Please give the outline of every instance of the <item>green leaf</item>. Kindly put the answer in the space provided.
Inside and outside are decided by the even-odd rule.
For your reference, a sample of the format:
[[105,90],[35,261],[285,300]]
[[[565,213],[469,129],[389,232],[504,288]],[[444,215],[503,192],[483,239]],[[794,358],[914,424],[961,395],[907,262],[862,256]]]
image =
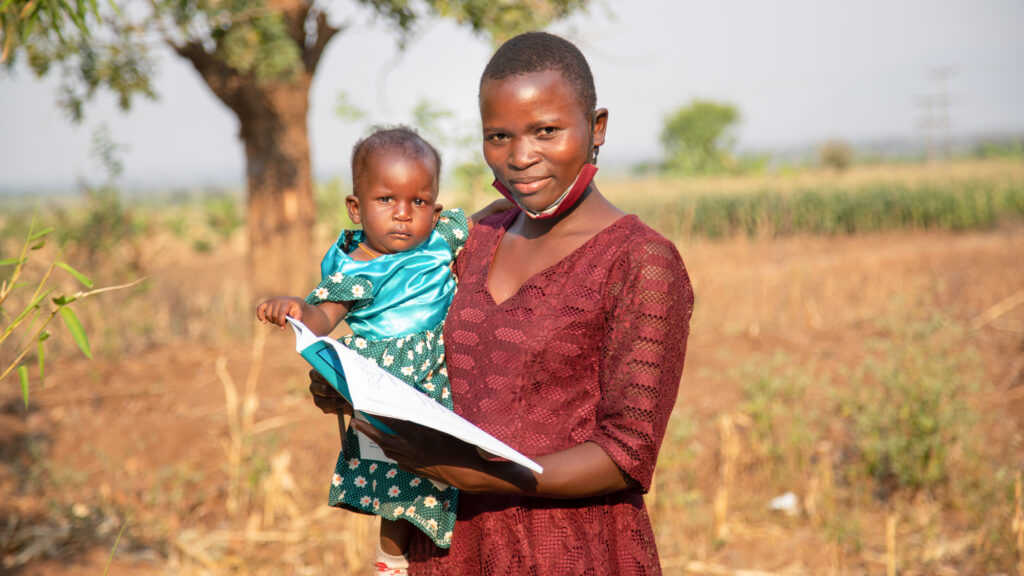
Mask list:
[[29,394],[29,390],[28,369],[23,365],[18,366],[18,372],[21,384],[22,393],[25,409],[28,410]]
[[87,336],[77,316],[71,308],[67,307],[60,307],[60,314],[66,325],[71,333],[73,339],[85,356],[92,359],[91,353]]
[[45,246],[45,239],[42,239],[37,243],[31,246],[31,250],[38,250]]
[[22,263],[27,259],[21,258],[10,258],[8,259],[0,260],[0,266],[16,265]]
[[28,241],[31,242],[35,240],[43,237],[52,233],[54,229],[50,227],[33,234],[28,238]]
[[83,285],[88,288],[93,288],[93,282],[87,277],[66,263],[64,262],[57,262],[55,265],[65,270],[71,274]]
[[39,308],[39,304],[53,289],[49,289],[44,292],[36,296],[30,303],[26,305],[18,316],[14,320],[11,324],[18,324],[26,317],[37,312]]
[[119,542],[128,525],[128,520],[126,519],[123,525],[116,538],[108,558],[107,564],[103,572],[102,576],[106,576]]
[[49,335],[44,331],[38,338],[37,350],[38,368],[40,384],[40,388],[44,386],[44,348],[43,343]]
[[59,306],[65,306],[77,300],[77,297],[71,296],[62,295],[52,299],[53,303]]

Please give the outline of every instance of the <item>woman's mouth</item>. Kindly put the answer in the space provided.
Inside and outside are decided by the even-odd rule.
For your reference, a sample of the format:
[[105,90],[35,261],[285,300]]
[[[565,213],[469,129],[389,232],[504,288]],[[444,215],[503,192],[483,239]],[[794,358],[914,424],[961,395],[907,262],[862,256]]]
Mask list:
[[539,190],[547,183],[550,178],[548,177],[543,177],[541,178],[535,178],[511,180],[512,187],[516,189],[520,194],[529,195]]

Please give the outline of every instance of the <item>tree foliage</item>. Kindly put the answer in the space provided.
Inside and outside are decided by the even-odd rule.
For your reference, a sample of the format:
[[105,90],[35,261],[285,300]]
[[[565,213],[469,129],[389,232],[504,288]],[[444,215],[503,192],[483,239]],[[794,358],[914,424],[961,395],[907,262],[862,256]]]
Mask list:
[[731,132],[740,119],[739,111],[734,105],[707,100],[697,99],[666,116],[661,134],[661,142],[664,149],[663,167],[666,171],[687,174],[705,174],[729,171],[735,167],[736,162],[731,151],[734,144],[734,136]]
[[[349,26],[350,20],[338,25],[328,23],[328,6],[308,0],[129,0],[98,5],[96,0],[0,0],[0,62],[11,68],[22,54],[40,77],[59,66],[64,83],[60,99],[75,119],[82,118],[82,106],[100,87],[113,91],[123,109],[130,108],[134,96],[155,97],[152,83],[154,75],[153,39],[159,39],[189,60],[203,59],[208,66],[224,66],[244,82],[287,82],[304,69],[312,73],[326,45],[335,34]],[[449,18],[496,42],[523,31],[542,28],[554,21],[586,8],[591,0],[354,0],[355,5],[362,6],[393,27],[402,46],[423,22],[435,18]],[[345,11],[335,5],[330,12]]]
[[[426,21],[445,17],[497,42],[524,30],[536,29],[586,7],[591,0],[355,0],[327,5],[315,0],[124,0],[123,4],[94,5],[97,0],[77,0],[73,7],[65,0],[2,0],[4,61],[10,67],[23,52],[35,73],[42,75],[54,67],[62,69],[62,100],[74,119],[81,119],[83,106],[101,86],[112,90],[125,110],[138,95],[153,97],[154,46],[162,42],[191,64],[216,97],[236,114],[246,155],[248,186],[248,235],[250,247],[255,296],[304,291],[309,269],[290,255],[309,252],[315,213],[308,133],[309,90],[322,55],[332,38],[352,24],[351,13],[365,10],[394,27],[401,47]],[[33,6],[38,1],[49,8],[44,19]]]

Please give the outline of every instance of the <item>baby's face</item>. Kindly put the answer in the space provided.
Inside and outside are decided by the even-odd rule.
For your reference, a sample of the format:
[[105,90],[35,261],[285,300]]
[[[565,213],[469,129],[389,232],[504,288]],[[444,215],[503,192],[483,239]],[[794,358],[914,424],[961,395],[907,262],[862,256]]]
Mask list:
[[360,179],[360,187],[355,194],[346,198],[349,215],[353,222],[362,224],[367,246],[377,253],[388,254],[406,251],[416,248],[429,238],[442,208],[437,202],[437,195],[435,167],[431,159],[405,156],[385,151],[368,157],[364,168],[366,174]]

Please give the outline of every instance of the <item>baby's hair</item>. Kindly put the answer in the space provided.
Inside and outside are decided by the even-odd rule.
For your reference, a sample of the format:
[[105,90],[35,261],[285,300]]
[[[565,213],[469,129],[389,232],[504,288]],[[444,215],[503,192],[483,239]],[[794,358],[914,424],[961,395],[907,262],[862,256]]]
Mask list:
[[596,93],[594,81],[590,68],[584,56],[575,45],[561,37],[543,32],[527,32],[514,37],[503,44],[494,54],[486,66],[481,78],[481,86],[485,80],[497,80],[527,74],[555,70],[561,73],[563,77],[574,90],[585,108],[584,112],[589,115],[596,107]]
[[441,157],[436,149],[413,129],[403,125],[394,126],[374,126],[370,135],[358,141],[353,148],[351,160],[351,168],[353,184],[353,192],[357,193],[361,187],[361,183],[367,169],[368,160],[372,154],[385,152],[394,153],[406,158],[425,159],[433,161],[435,172],[434,176],[435,192],[439,186],[439,177],[441,169]]

